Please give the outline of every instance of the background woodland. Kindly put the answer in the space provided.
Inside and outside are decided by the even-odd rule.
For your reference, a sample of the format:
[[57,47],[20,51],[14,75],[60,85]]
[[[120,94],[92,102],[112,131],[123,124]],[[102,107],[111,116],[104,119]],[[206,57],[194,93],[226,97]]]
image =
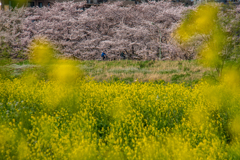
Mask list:
[[86,60],[99,59],[102,51],[106,52],[109,58],[112,60],[120,58],[119,54],[124,51],[128,59],[143,60],[150,60],[159,59],[159,50],[161,47],[161,59],[190,59],[194,58],[194,52],[180,47],[173,39],[172,33],[179,23],[184,12],[193,8],[168,2],[154,2],[131,6],[123,6],[121,2],[113,3],[106,3],[99,6],[92,6],[91,8],[83,10],[85,2],[78,3],[68,2],[64,3],[55,3],[52,7],[34,8],[22,8],[11,11],[0,11],[0,52],[14,58],[22,56],[29,52],[29,45],[35,40],[44,37],[51,41],[57,52],[62,53],[66,56],[74,57],[78,59]]
[[[0,51],[3,56],[8,56],[14,58],[23,58],[27,56],[31,49],[32,43],[37,43],[39,39],[45,38],[52,42],[56,52],[61,54],[66,57],[73,57],[82,60],[93,60],[100,59],[100,54],[104,51],[108,56],[110,60],[116,60],[120,58],[120,53],[125,52],[127,59],[138,60],[155,60],[160,58],[164,60],[178,60],[180,59],[187,60],[196,58],[197,49],[202,42],[207,38],[206,35],[196,35],[188,44],[177,41],[174,32],[179,25],[189,12],[197,7],[186,7],[181,4],[168,2],[155,2],[143,3],[138,5],[124,6],[122,2],[110,3],[105,3],[98,6],[93,6],[88,9],[84,9],[85,2],[76,3],[70,2],[63,3],[56,3],[51,7],[35,8],[21,8],[10,11],[0,11]],[[223,30],[229,35],[228,38],[234,45],[239,42],[239,19],[240,7],[228,7],[222,8],[218,20]]]

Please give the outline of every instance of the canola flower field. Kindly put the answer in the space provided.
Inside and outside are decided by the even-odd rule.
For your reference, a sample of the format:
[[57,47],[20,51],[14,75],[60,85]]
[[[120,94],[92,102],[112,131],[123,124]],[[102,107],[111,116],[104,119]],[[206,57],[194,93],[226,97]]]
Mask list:
[[[183,83],[177,84],[164,83],[160,84],[149,82],[144,83],[137,81],[128,84],[120,81],[108,81],[98,82],[90,78],[85,78],[83,72],[77,66],[77,62],[56,58],[50,43],[35,40],[30,49],[29,60],[38,66],[39,71],[28,71],[21,76],[13,79],[6,78],[0,74],[0,159],[15,160],[60,159],[93,160],[116,160],[120,159],[129,160],[183,160],[187,159],[232,160],[240,160],[240,75],[238,70],[224,70],[219,83],[212,84],[202,81],[195,85],[189,87]],[[215,52],[209,52],[209,56],[204,61],[217,63]],[[207,16],[196,20],[196,24],[209,21]]]
[[182,84],[163,84],[143,83],[137,82],[129,84],[121,82],[97,82],[91,79],[77,80],[73,83],[65,83],[62,81],[54,80],[44,81],[29,76],[18,78],[12,80],[0,79],[0,159],[122,159],[139,159],[143,160],[156,159],[240,159],[240,107],[240,90],[235,86],[224,84],[212,86],[202,82],[192,87],[187,87]]

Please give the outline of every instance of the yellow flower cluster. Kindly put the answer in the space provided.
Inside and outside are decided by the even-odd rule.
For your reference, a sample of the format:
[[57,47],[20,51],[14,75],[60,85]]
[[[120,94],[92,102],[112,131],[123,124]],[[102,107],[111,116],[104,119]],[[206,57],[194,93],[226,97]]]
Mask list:
[[[220,56],[222,52],[226,47],[227,41],[227,35],[220,25],[218,13],[219,14],[221,4],[212,3],[208,3],[203,5],[199,5],[196,10],[189,12],[189,13],[183,21],[182,23],[176,31],[175,34],[176,38],[181,42],[185,42],[183,43],[186,44],[189,42],[193,41],[200,44],[197,50],[198,50],[199,57],[201,57],[201,61],[200,61],[203,65],[207,67],[211,67],[215,68],[217,66],[221,66],[223,62],[222,61],[223,56]],[[200,39],[196,38],[198,37],[202,37]]]
[[99,83],[90,79],[84,80],[79,80],[74,83],[68,84],[55,80],[43,81],[35,79],[27,81],[25,77],[12,80],[0,80],[0,159],[114,159],[138,159],[142,160],[161,159],[240,159],[240,118],[240,90],[236,87],[226,87],[226,84],[215,86],[211,86],[205,83],[200,83],[193,88],[184,86],[184,84],[162,84],[144,83],[136,82],[131,84],[127,84],[122,82],[105,82]]

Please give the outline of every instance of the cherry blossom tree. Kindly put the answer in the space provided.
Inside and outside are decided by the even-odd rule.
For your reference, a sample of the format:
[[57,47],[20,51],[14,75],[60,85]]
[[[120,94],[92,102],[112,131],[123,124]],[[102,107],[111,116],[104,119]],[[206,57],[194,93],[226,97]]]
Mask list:
[[[193,58],[194,51],[183,49],[173,38],[172,34],[181,20],[184,13],[194,7],[186,7],[182,5],[169,2],[159,2],[155,2],[143,3],[138,5],[124,6],[122,2],[110,3],[105,3],[98,6],[92,6],[91,8],[84,10],[85,2],[76,3],[72,2],[55,3],[53,6],[40,8],[36,7],[32,8],[22,8],[11,11],[0,11],[0,33],[1,37],[0,46],[6,45],[11,51],[12,57],[21,51],[28,53],[28,45],[36,38],[40,36],[46,37],[55,45],[55,50],[64,54],[64,56],[71,56],[80,59],[87,60],[100,58],[100,52],[105,51],[111,60],[118,59],[121,52],[125,52],[128,59],[142,60],[169,59],[189,59]],[[3,51],[4,47],[0,49]]]

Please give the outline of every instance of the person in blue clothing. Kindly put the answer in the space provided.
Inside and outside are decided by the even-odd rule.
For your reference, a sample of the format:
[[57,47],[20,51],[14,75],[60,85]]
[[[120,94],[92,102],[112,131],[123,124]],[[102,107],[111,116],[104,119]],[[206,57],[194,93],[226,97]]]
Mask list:
[[101,56],[103,59],[103,61],[106,57],[106,55],[103,51],[101,55]]

